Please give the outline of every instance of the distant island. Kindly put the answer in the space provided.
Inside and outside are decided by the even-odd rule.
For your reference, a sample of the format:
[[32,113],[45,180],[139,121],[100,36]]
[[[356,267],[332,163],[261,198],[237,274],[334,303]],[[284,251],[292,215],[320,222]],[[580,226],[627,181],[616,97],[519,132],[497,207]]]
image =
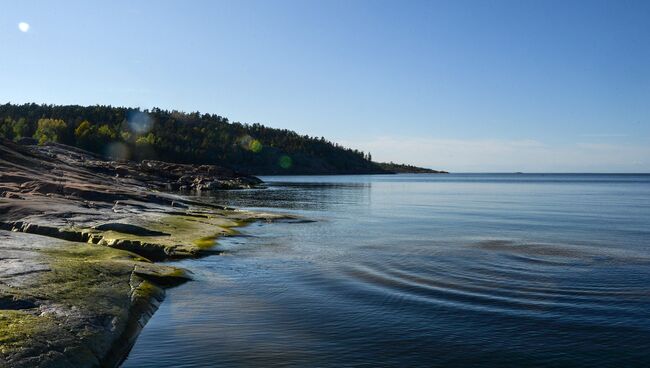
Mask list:
[[187,113],[174,110],[128,108],[102,105],[91,106],[8,103],[0,106],[0,137],[17,142],[37,144],[62,143],[89,151],[114,160],[155,160],[183,164],[200,164],[217,165],[248,174],[263,175],[432,173],[445,173],[440,171],[399,164],[374,162],[370,153],[343,147],[322,137],[312,137],[284,129],[269,128],[260,124],[245,124],[231,121],[219,115],[195,112]]

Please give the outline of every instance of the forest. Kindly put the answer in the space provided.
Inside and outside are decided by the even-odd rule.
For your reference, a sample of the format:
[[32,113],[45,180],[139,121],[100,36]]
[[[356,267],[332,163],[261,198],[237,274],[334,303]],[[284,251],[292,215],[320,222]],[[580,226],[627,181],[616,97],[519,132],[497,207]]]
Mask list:
[[222,116],[197,112],[187,113],[174,110],[128,108],[102,105],[91,106],[36,104],[8,104],[0,105],[0,137],[16,141],[30,141],[40,144],[56,142],[74,146],[117,160],[132,160],[153,159],[177,163],[214,164],[257,175],[288,174],[353,174],[388,173],[386,169],[372,161],[371,154],[343,147],[322,137],[312,137],[284,129],[269,128],[259,124],[245,124],[230,121]]

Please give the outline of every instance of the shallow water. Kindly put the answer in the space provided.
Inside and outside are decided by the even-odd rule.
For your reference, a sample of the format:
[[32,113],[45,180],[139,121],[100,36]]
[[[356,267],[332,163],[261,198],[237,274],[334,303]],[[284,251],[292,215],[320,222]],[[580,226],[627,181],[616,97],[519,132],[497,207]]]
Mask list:
[[213,200],[234,206],[294,213],[317,221],[306,223],[255,224],[241,230],[245,236],[221,240],[224,255],[177,263],[194,271],[197,280],[169,291],[167,299],[143,331],[124,367],[369,366],[582,366],[589,367],[650,366],[650,175],[575,175],[455,174],[435,175],[268,177],[269,189],[221,192]]

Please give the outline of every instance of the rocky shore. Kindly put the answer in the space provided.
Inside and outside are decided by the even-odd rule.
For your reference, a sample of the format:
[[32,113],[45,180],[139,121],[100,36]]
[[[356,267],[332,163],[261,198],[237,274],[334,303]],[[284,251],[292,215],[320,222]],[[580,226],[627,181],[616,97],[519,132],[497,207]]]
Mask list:
[[271,221],[286,217],[237,210],[172,194],[167,191],[200,191],[253,187],[262,183],[259,179],[216,166],[170,164],[158,161],[128,162],[108,161],[85,151],[61,145],[20,145],[3,139],[0,143],[0,367],[116,367],[124,359],[142,328],[164,298],[165,289],[192,279],[189,271],[154,262],[219,253],[215,244],[218,237],[236,234],[236,227],[258,220]]

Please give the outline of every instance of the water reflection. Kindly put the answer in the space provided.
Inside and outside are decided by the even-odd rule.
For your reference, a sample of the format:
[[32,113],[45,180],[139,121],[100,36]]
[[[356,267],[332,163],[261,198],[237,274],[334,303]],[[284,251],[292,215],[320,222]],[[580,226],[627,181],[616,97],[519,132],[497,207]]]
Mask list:
[[198,280],[171,290],[165,303],[144,330],[125,366],[130,367],[268,366],[484,366],[587,366],[591,367],[648,366],[650,358],[650,176],[577,177],[562,175],[538,179],[517,175],[518,184],[498,182],[504,177],[471,177],[467,179],[401,175],[390,177],[321,177],[269,179],[269,190],[219,193],[214,200],[234,206],[280,209],[320,220],[312,223],[284,224],[255,224],[243,230],[249,238],[230,238],[222,242],[223,256],[179,262],[194,271]]
[[231,191],[221,191],[214,193],[205,193],[217,203],[229,206],[252,208],[276,208],[305,211],[325,211],[333,207],[345,205],[360,206],[369,205],[372,186],[371,182],[314,183],[299,183],[278,181],[271,184],[269,188]]

